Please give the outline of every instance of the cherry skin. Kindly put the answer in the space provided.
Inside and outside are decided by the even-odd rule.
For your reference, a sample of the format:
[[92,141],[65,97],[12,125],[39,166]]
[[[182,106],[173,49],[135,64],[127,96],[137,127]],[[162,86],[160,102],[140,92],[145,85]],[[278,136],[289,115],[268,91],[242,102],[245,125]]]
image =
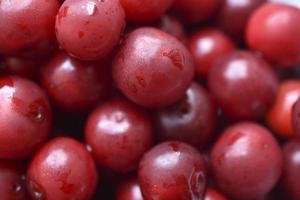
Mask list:
[[24,200],[28,199],[27,193],[26,190],[26,185],[25,168],[20,163],[8,161],[0,160],[0,187],[1,199],[6,200]]
[[84,112],[89,110],[102,100],[108,96],[110,88],[110,76],[109,65],[103,61],[91,62],[82,61],[72,58],[63,52],[59,52],[42,69],[41,78],[42,85],[46,90],[50,98],[54,103],[56,105],[66,111],[73,112]]
[[147,22],[155,20],[160,18],[171,6],[174,0],[162,0],[164,1],[158,0],[142,0],[144,1],[136,0],[119,0],[122,5],[125,11],[127,20],[129,21],[138,22]]
[[294,136],[294,134],[292,126],[292,112],[293,106],[300,96],[300,81],[298,80],[286,80],[280,84],[277,96],[273,105],[270,109],[266,117],[266,120],[267,124],[275,133],[284,138],[290,138]]
[[222,0],[175,0],[173,6],[176,12],[188,23],[197,23],[205,21],[209,19],[215,14],[216,14],[220,6],[221,6]]
[[118,88],[132,101],[140,105],[147,107],[160,107],[169,105],[176,102],[182,97],[192,81],[194,73],[194,68],[192,56],[185,46],[172,36],[155,28],[138,28],[126,37],[113,62],[113,77]]
[[214,95],[218,103],[226,115],[233,119],[252,119],[254,120],[263,118],[275,99],[278,86],[278,80],[271,68],[264,60],[247,51],[234,51],[222,57],[216,65],[214,65],[209,74],[208,80],[211,93]]
[[1,78],[0,79],[0,154],[0,158],[11,159],[21,159],[29,156],[43,144],[49,135],[52,118],[51,111],[47,97],[39,86],[33,82],[16,76],[6,76]]
[[205,194],[204,200],[227,200],[227,198],[222,194],[216,190],[211,188],[208,188]]
[[93,194],[97,184],[98,176],[95,164],[92,157],[83,145],[74,139],[65,137],[60,137],[50,141],[42,147],[34,157],[29,166],[27,174],[27,187],[33,200],[41,200],[45,199],[50,200],[64,200],[68,199],[85,200],[89,200],[92,195]]
[[55,16],[59,8],[59,4],[57,0],[42,1],[40,0],[2,0],[0,4],[0,53],[6,55],[28,55],[36,53],[40,55],[49,50],[53,44],[55,40],[54,26],[55,20]]
[[246,35],[248,44],[251,49],[261,52],[265,57],[275,64],[282,66],[292,66],[300,62],[300,27],[295,25],[300,21],[300,10],[294,7],[282,4],[271,3],[267,3],[262,6],[256,10],[250,19],[247,27],[247,31]]
[[284,163],[282,179],[282,183],[285,190],[289,195],[292,199],[297,200],[300,198],[300,187],[299,182],[300,176],[299,172],[300,166],[299,158],[300,150],[300,141],[296,140],[297,141],[290,141],[284,145],[283,150],[284,159]]
[[200,153],[195,149],[187,144],[175,141],[170,141],[168,142],[162,143],[156,146],[147,153],[145,155],[139,166],[138,177],[141,189],[145,200],[150,200],[154,199],[165,200],[202,199],[204,195],[206,183],[206,178],[204,162]]
[[266,195],[275,185],[280,178],[282,167],[282,153],[279,145],[270,132],[265,128],[257,124],[249,122],[243,122],[231,126],[223,132],[212,148],[211,157],[211,166],[215,180],[219,188],[226,194],[234,199],[244,200],[257,199]]
[[154,120],[155,120],[159,138],[165,140],[179,140],[193,145],[197,148],[203,148],[207,146],[214,132],[216,125],[217,111],[214,103],[212,99],[207,90],[198,84],[194,82],[189,88],[186,93],[186,97],[174,105],[169,107],[160,109],[155,112],[154,116]]
[[217,18],[217,23],[221,29],[231,36],[237,41],[240,42],[244,41],[246,26],[249,19],[252,13],[260,6],[268,0],[251,0],[247,1],[235,0],[224,0],[224,3],[222,4],[222,8],[220,9],[219,14]]
[[112,100],[101,105],[92,112],[87,121],[85,131],[86,142],[91,146],[96,161],[101,165],[117,172],[128,172],[137,168],[139,160],[141,159],[143,155],[152,145],[152,126],[149,118],[143,110],[126,100],[120,99]]
[[220,31],[215,29],[201,29],[191,34],[193,35],[189,38],[189,42],[188,46],[194,58],[195,62],[196,74],[198,77],[206,79],[208,74],[208,73],[218,58],[234,50],[235,46],[231,39],[224,34]]
[[132,178],[130,179],[125,181],[119,186],[117,191],[115,200],[144,200],[143,196],[142,195],[140,187],[137,179],[136,178]]
[[85,60],[95,60],[100,59],[109,54],[118,43],[121,34],[125,26],[125,14],[123,9],[118,0],[65,0],[60,8],[56,18],[56,36],[61,46],[72,56]]

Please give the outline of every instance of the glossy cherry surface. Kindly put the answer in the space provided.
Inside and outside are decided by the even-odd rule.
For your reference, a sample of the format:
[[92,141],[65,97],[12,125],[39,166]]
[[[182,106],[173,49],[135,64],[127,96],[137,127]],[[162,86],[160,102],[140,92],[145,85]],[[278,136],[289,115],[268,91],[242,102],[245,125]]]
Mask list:
[[280,178],[282,167],[282,155],[280,147],[270,131],[260,125],[250,122],[243,122],[231,126],[223,132],[212,148],[211,157],[211,165],[213,174],[218,187],[226,194],[235,199],[249,200],[256,199],[263,197],[272,189]]
[[195,61],[196,75],[199,77],[206,79],[208,74],[208,73],[216,61],[218,59],[224,55],[234,50],[235,46],[231,39],[219,30],[210,28],[211,29],[201,29],[195,32],[190,36],[188,44],[189,49],[193,56]]
[[273,105],[270,109],[266,117],[266,120],[268,125],[275,133],[284,138],[289,138],[293,137],[294,134],[292,126],[292,112],[293,106],[300,96],[300,81],[296,80],[284,80],[280,85],[277,96]]
[[114,80],[120,90],[132,101],[140,105],[147,107],[160,107],[169,105],[176,102],[182,97],[192,81],[194,73],[194,66],[192,57],[190,53],[183,44],[179,42],[176,38],[156,28],[138,28],[126,37],[114,60],[112,72]]
[[60,137],[50,141],[42,147],[34,157],[29,166],[27,174],[27,187],[31,195],[34,200],[64,200],[68,199],[85,200],[89,200],[94,192],[97,183],[98,177],[95,164],[92,157],[86,149],[84,145],[71,138],[64,137]]
[[300,199],[300,184],[299,182],[300,176],[299,172],[300,168],[300,141],[298,140],[294,140],[296,141],[291,141],[286,143],[283,148],[284,162],[282,181],[282,183],[284,188],[292,199],[296,200]]
[[130,179],[125,181],[118,187],[115,200],[144,200],[144,199],[142,195],[140,187],[137,179],[136,178],[132,178]]
[[11,159],[20,159],[29,156],[43,144],[46,140],[50,131],[51,121],[52,120],[51,111],[47,97],[39,86],[34,82],[15,76],[6,76],[1,78],[0,79],[0,154],[0,158]]
[[42,85],[44,87],[53,103],[64,110],[71,112],[84,112],[94,107],[95,105],[108,96],[111,84],[111,80],[109,68],[110,68],[109,64],[104,61],[90,62],[82,61],[72,58],[63,52],[59,52],[42,69],[41,78]]
[[250,19],[247,28],[247,41],[250,48],[254,50],[259,51],[268,59],[274,63],[280,66],[292,66],[300,62],[300,27],[295,25],[300,19],[300,10],[294,7],[282,4],[271,3],[267,3],[262,6],[256,10]]
[[174,0],[162,0],[164,1],[158,0],[142,0],[144,1],[136,0],[119,0],[122,5],[125,11],[127,20],[137,22],[147,22],[152,21],[158,19],[171,7]]
[[207,20],[211,18],[215,14],[216,14],[221,5],[222,1],[223,0],[175,0],[173,6],[176,12],[188,23],[199,23]]
[[202,148],[207,146],[214,133],[216,125],[217,115],[216,107],[211,97],[206,89],[196,83],[192,83],[192,84],[187,91],[184,99],[173,105],[169,107],[160,109],[155,112],[154,119],[155,120],[159,138],[165,140],[178,140],[189,143],[197,148]]
[[91,146],[95,158],[99,164],[103,166],[119,172],[127,172],[136,169],[140,160],[145,152],[152,146],[152,127],[150,119],[143,110],[126,100],[118,99],[120,100],[112,100],[100,106],[94,110],[92,114],[88,117],[85,132],[86,142]]
[[205,195],[204,200],[228,200],[224,195],[216,190],[211,188],[207,188]]
[[56,18],[56,33],[57,39],[62,47],[71,55],[84,60],[95,60],[100,59],[109,54],[118,43],[122,32],[125,27],[125,14],[123,9],[118,0],[66,0],[60,8]]
[[49,51],[55,42],[54,26],[55,20],[55,16],[59,8],[59,4],[57,0],[41,1],[43,0],[2,0],[0,4],[0,53],[7,55],[32,55],[34,52],[40,55],[45,53]]
[[6,200],[25,200],[29,198],[26,191],[26,186],[25,167],[21,164],[16,162],[12,162],[3,160],[0,160],[0,187],[1,199]]
[[261,119],[272,105],[276,96],[278,85],[278,80],[271,68],[265,61],[254,54],[246,51],[235,51],[226,55],[219,60],[219,62],[214,65],[209,74],[208,80],[211,93],[214,95],[218,103],[226,115],[234,119]]
[[221,28],[227,33],[235,39],[235,40],[240,42],[244,40],[245,36],[245,31],[247,23],[252,13],[260,6],[264,3],[268,1],[266,0],[224,0],[224,1],[218,15],[217,22],[220,28]]
[[138,175],[140,186],[145,200],[152,200],[154,199],[165,200],[202,199],[205,193],[206,179],[205,168],[203,159],[200,153],[192,147],[184,143],[173,141],[167,141],[169,142],[162,143],[156,146],[147,153],[145,155],[139,166]]

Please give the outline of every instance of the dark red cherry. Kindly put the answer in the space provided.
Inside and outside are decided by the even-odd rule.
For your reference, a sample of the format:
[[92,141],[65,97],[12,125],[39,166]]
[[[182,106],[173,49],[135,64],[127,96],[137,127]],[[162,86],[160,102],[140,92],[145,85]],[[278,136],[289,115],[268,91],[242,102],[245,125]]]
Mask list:
[[202,199],[205,193],[206,179],[205,167],[203,159],[200,153],[192,147],[184,143],[173,141],[162,143],[156,146],[147,153],[145,155],[139,166],[138,177],[141,189],[145,200],[151,200],[155,199],[164,200]]
[[185,97],[177,103],[169,107],[160,109],[155,112],[154,116],[154,120],[155,120],[159,138],[165,140],[178,140],[183,141],[195,146],[197,148],[202,148],[207,146],[214,132],[216,125],[216,121],[217,113],[215,105],[212,99],[207,90],[198,84],[194,82],[189,88],[186,93]]
[[194,72],[194,66],[192,56],[185,46],[174,37],[156,28],[139,28],[128,34],[114,59],[112,72],[114,80],[117,86],[129,99],[138,104],[147,107],[160,107],[169,105],[177,101],[184,96],[185,91],[189,86],[193,78]]
[[213,67],[210,71],[208,79],[210,91],[226,115],[234,119],[252,119],[250,120],[260,119],[264,117],[266,113],[272,105],[276,96],[278,85],[278,80],[274,72],[266,62],[251,52],[243,51],[234,51],[222,57]]
[[98,176],[94,161],[84,145],[71,138],[64,137],[60,137],[50,141],[42,147],[34,157],[29,166],[27,174],[27,187],[31,195],[34,200],[69,200],[73,199],[80,200],[89,200],[94,192],[97,184]]
[[66,111],[73,112],[84,112],[94,107],[95,105],[108,96],[110,89],[111,81],[111,77],[109,69],[110,68],[109,64],[104,61],[90,62],[82,61],[72,58],[63,52],[59,52],[42,68],[41,79],[43,87],[45,88],[50,98],[55,105]]
[[49,134],[50,130],[52,117],[48,99],[40,87],[35,83],[26,79],[14,76],[7,76],[0,79],[0,153],[0,158],[11,159],[18,159],[30,156],[36,150],[45,142]]
[[213,175],[218,186],[222,191],[233,199],[246,200],[250,200],[262,198],[270,192],[276,184],[280,177],[282,169],[282,153],[279,145],[271,133],[265,128],[255,123],[249,122],[243,122],[231,126],[223,132],[212,148],[211,155],[211,164]]
[[145,152],[152,146],[152,127],[150,119],[144,111],[127,100],[119,99],[109,101],[101,105],[92,112],[87,121],[85,131],[86,142],[91,146],[94,157],[99,164],[103,166],[118,172],[128,172],[136,169],[140,160]]

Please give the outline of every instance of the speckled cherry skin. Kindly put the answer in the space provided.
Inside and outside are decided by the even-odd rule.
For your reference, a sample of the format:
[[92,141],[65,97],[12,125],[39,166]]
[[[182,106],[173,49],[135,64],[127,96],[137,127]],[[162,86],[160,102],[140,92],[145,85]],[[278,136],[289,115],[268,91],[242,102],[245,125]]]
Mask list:
[[220,31],[216,29],[210,28],[205,29],[200,29],[194,32],[189,39],[188,46],[193,56],[195,62],[196,76],[205,79],[207,78],[208,73],[214,64],[219,58],[235,49],[235,45],[230,38]]
[[260,6],[264,3],[268,1],[266,0],[249,0],[244,1],[240,0],[224,0],[224,1],[220,10],[218,14],[217,21],[218,26],[228,34],[233,37],[234,40],[238,42],[244,42],[245,36],[245,31],[247,23],[252,13]]
[[119,0],[122,5],[124,9],[126,14],[126,18],[128,21],[139,22],[150,22],[154,20],[159,19],[172,5],[174,0],[162,0],[164,1],[158,0],[142,0],[144,1],[136,0]]
[[274,101],[278,87],[278,79],[268,63],[254,54],[250,52],[237,50],[225,55],[214,65],[210,71],[208,79],[208,83],[211,94],[215,97],[217,102],[228,117],[237,120],[254,120],[263,118],[268,110],[272,105]]
[[116,100],[111,100],[97,107],[88,117],[85,129],[85,138],[87,143],[91,146],[95,160],[101,165],[117,172],[128,172],[136,169],[140,160],[145,152],[151,147],[153,138],[152,134],[152,125],[150,119],[142,109],[128,101],[124,99],[114,99]]
[[7,76],[0,78],[0,132],[0,158],[9,159],[21,159],[29,156],[46,141],[50,131],[52,118],[50,106],[47,97],[39,86],[35,83],[26,79],[14,76]]
[[118,0],[66,0],[61,6],[56,18],[56,37],[62,47],[72,56],[85,60],[95,60],[100,59],[109,54],[118,43],[121,35],[125,27],[125,13],[121,5]]
[[0,4],[0,53],[6,55],[27,55],[38,53],[36,54],[41,55],[50,50],[55,40],[54,26],[55,20],[55,16],[59,8],[59,4],[57,0],[42,1],[40,0],[2,0]]
[[88,111],[95,106],[95,105],[108,96],[111,88],[111,80],[110,67],[108,63],[104,61],[90,62],[78,60],[69,56],[64,52],[59,52],[41,69],[41,80],[43,87],[44,87],[53,103],[60,108],[66,111],[79,113]]
[[283,148],[284,162],[283,172],[282,179],[282,185],[287,193],[291,199],[296,200],[300,199],[300,184],[299,182],[300,176],[299,172],[300,168],[300,157],[299,159],[300,151],[300,141],[298,140],[293,140],[286,143]]
[[4,200],[26,200],[29,198],[27,193],[26,191],[26,187],[25,166],[20,163],[3,160],[0,160],[0,187],[1,199]]
[[169,141],[157,145],[147,153],[146,153],[139,166],[138,174],[138,178],[143,195],[145,200],[151,200],[155,199],[163,200],[202,199],[204,195],[206,183],[206,176],[203,158],[199,152],[191,146],[181,142],[173,141]]
[[195,82],[191,84],[191,85],[186,92],[185,98],[184,98],[177,103],[169,107],[163,108],[155,111],[154,115],[154,119],[157,129],[157,134],[160,139],[165,140],[177,140],[185,142],[190,144],[198,148],[202,148],[207,147],[209,142],[212,137],[216,127],[217,115],[217,111],[216,106],[212,98],[206,89],[200,85]]
[[116,193],[116,197],[115,200],[144,200],[137,178],[131,178],[124,181],[119,185]]
[[118,88],[132,101],[140,105],[147,107],[161,107],[169,105],[176,102],[182,97],[192,81],[194,73],[194,65],[192,57],[190,53],[183,44],[179,42],[176,38],[158,29],[145,27],[147,28],[139,28],[128,34],[114,59],[113,66],[113,77]]
[[300,20],[300,10],[294,7],[282,4],[268,3],[263,5],[255,11],[249,20],[247,27],[246,38],[247,36],[247,42],[250,48],[254,50],[259,51],[268,59],[275,64],[282,66],[292,66],[300,62],[300,27],[296,25]]
[[271,133],[265,128],[255,123],[249,122],[242,122],[231,126],[223,132],[212,148],[211,155],[211,165],[213,174],[218,187],[226,194],[234,199],[244,200],[257,199],[266,195],[275,185],[280,178],[282,167],[282,153],[279,145]]
[[204,200],[228,200],[224,195],[216,190],[211,188],[207,188],[205,195]]
[[27,188],[34,200],[64,200],[68,199],[85,200],[89,200],[94,192],[97,184],[98,176],[95,164],[91,155],[86,149],[84,145],[74,139],[65,137],[60,137],[50,141],[44,145],[34,157],[29,166],[27,174]]
[[289,79],[280,83],[280,85],[278,91],[277,96],[274,103],[270,109],[266,116],[266,121],[268,126],[278,135],[284,138],[290,138],[294,136],[294,133],[292,125],[292,112],[293,106],[300,96],[300,81],[298,80],[293,79]]
[[175,0],[173,6],[175,10],[187,23],[194,24],[198,23],[203,22],[211,18],[215,14],[216,14],[222,3],[222,0]]

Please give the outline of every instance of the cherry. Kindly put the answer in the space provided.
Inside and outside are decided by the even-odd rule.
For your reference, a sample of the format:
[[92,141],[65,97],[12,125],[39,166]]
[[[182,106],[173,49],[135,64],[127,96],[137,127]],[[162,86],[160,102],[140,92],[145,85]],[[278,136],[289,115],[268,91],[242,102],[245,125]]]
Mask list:
[[173,141],[167,141],[169,142],[162,143],[156,146],[147,153],[145,155],[139,166],[138,177],[141,189],[145,200],[150,200],[154,199],[165,200],[202,199],[205,191],[206,181],[206,176],[204,162],[200,153],[192,147],[184,143]]
[[194,58],[195,62],[196,74],[198,77],[206,79],[208,74],[208,73],[218,58],[234,50],[235,46],[231,39],[225,35],[225,34],[218,30],[210,28],[212,29],[201,29],[193,33],[189,40],[189,48]]
[[40,0],[2,0],[0,4],[0,53],[7,55],[24,55],[29,56],[38,55],[42,55],[49,51],[55,42],[54,26],[55,20],[55,16],[59,8],[59,3],[55,0],[42,1]]
[[292,126],[292,112],[293,106],[300,96],[300,81],[296,80],[284,80],[280,85],[277,96],[273,105],[270,109],[266,117],[266,121],[268,125],[275,133],[284,138],[290,138],[294,136],[294,134]]
[[49,96],[54,103],[56,105],[64,110],[71,112],[84,112],[89,110],[95,106],[100,100],[102,100],[108,96],[110,88],[110,75],[109,66],[105,61],[90,62],[82,61],[72,58],[63,52],[58,52],[42,69],[41,78],[43,87],[45,88]]
[[0,187],[1,199],[6,200],[23,200],[28,199],[27,193],[26,190],[26,186],[25,169],[23,165],[19,163],[10,161],[0,160]]
[[182,97],[189,86],[192,80],[194,72],[194,67],[192,57],[188,50],[177,39],[170,35],[155,28],[139,28],[127,35],[122,45],[114,59],[112,72],[114,80],[120,90],[132,101],[140,105],[147,107],[160,107],[169,105],[176,102]]
[[284,165],[282,179],[282,183],[285,189],[292,199],[296,200],[300,198],[300,189],[299,180],[300,176],[299,172],[300,166],[299,158],[300,152],[300,142],[298,141],[289,141],[284,145],[283,149],[284,161]]
[[217,18],[217,23],[219,26],[221,28],[238,42],[244,41],[245,32],[247,23],[252,13],[260,6],[264,3],[268,1],[266,0],[249,0],[251,1],[245,0],[247,1],[239,0],[224,0],[224,3],[223,3]]
[[43,144],[49,135],[52,118],[51,111],[47,97],[39,86],[33,82],[16,76],[6,76],[1,78],[0,79],[0,154],[0,158],[11,159],[21,159],[29,156]]
[[279,145],[270,132],[265,128],[257,124],[250,122],[242,122],[231,126],[223,132],[212,148],[211,157],[211,165],[214,177],[217,184],[222,191],[229,196],[235,199],[246,200],[258,199],[266,195],[276,184],[281,174],[282,166],[282,153]]
[[38,153],[33,158],[29,166],[27,174],[28,179],[27,182],[27,186],[32,198],[35,200],[63,200],[68,199],[89,200],[94,192],[97,183],[98,177],[94,161],[84,145],[71,138],[64,137],[60,137],[50,141],[42,147]]
[[248,44],[251,49],[259,51],[268,59],[274,63],[280,66],[292,66],[300,62],[300,27],[295,25],[300,19],[300,10],[294,7],[282,4],[268,3],[263,5],[255,11],[249,21],[247,28],[247,40]]
[[299,138],[300,138],[300,98],[298,98],[298,100],[294,104],[292,110],[292,120],[293,130],[292,130],[295,136]]
[[56,33],[57,39],[62,47],[72,56],[85,60],[95,60],[100,59],[109,54],[118,43],[121,34],[125,26],[125,14],[123,9],[118,0],[65,0],[60,8],[56,18]]
[[278,85],[278,81],[274,73],[266,62],[252,53],[245,51],[234,51],[221,58],[218,63],[216,63],[210,71],[208,79],[209,88],[211,92],[215,97],[218,103],[226,115],[233,119],[261,119],[272,105],[276,96]]
[[158,130],[158,135],[160,139],[167,140],[178,140],[183,141],[195,146],[195,147],[202,148],[207,146],[214,132],[216,125],[216,117],[217,115],[215,105],[207,90],[198,84],[194,82],[189,88],[186,93],[186,97],[174,105],[169,107],[160,109],[155,112],[154,119],[156,123]]
[[137,179],[136,178],[132,178],[130,179],[125,181],[119,186],[117,191],[115,200],[144,200],[143,196],[142,195],[140,187]]
[[116,100],[112,100],[96,108],[88,118],[85,131],[85,135],[86,141],[91,147],[95,158],[98,163],[103,166],[118,172],[126,172],[131,171],[137,168],[139,160],[140,160],[145,152],[151,147],[152,141],[152,130],[151,121],[144,111],[135,105],[126,100],[118,99]]
[[119,0],[122,5],[125,11],[127,20],[129,21],[140,22],[147,22],[155,20],[159,18],[171,7],[174,0],[162,0],[164,1],[158,0],[142,0],[144,1],[136,0]]

